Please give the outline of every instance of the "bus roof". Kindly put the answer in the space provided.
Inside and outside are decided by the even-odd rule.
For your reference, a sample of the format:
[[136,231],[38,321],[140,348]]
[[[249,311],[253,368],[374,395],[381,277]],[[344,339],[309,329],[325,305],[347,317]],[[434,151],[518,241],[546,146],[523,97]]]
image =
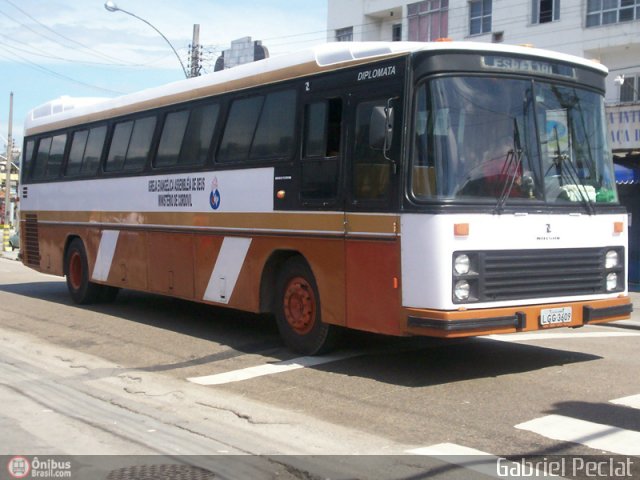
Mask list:
[[489,52],[524,55],[567,62],[596,70],[603,74],[609,72],[604,66],[594,61],[556,52],[521,46],[475,42],[339,42],[329,43],[291,54],[277,56],[199,77],[191,78],[113,98],[82,98],[62,97],[39,106],[29,112],[25,121],[25,136],[127,114],[198,99],[213,95],[310,75],[423,51]]

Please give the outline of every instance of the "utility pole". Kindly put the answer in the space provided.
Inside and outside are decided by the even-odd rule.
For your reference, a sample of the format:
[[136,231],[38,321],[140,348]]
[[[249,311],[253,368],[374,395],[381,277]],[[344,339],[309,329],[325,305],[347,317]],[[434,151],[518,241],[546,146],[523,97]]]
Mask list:
[[190,77],[196,77],[200,75],[200,62],[201,58],[200,51],[201,47],[199,39],[200,24],[193,24],[193,37],[191,46],[190,69]]
[[10,106],[8,124],[7,147],[6,160],[5,195],[5,212],[3,238],[3,248],[5,252],[10,250],[9,242],[11,214],[10,209],[11,199],[10,195],[11,189],[11,171],[13,146],[12,131],[13,103],[13,91],[10,94]]

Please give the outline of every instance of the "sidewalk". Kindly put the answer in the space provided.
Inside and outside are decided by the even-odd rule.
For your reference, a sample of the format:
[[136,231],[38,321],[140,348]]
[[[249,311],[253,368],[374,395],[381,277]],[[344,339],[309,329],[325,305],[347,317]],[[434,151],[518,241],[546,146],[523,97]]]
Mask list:
[[18,260],[18,255],[20,251],[21,250],[16,250],[12,251],[1,251],[0,254],[0,258],[2,258],[12,260]]

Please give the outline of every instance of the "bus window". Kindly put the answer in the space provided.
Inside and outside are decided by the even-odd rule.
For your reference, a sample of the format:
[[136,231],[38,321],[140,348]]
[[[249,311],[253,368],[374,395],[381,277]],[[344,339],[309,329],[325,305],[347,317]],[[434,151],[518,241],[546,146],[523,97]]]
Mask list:
[[148,157],[156,122],[156,117],[148,117],[136,120],[134,126],[124,166],[124,170],[129,171],[138,171],[143,169]]
[[33,167],[32,174],[32,179],[41,179],[45,177],[46,167],[51,147],[52,137],[46,137],[40,139],[38,144],[38,148]]
[[218,104],[213,104],[194,108],[191,113],[188,126],[185,134],[182,149],[178,163],[185,165],[201,165],[205,163],[216,125],[220,108]]
[[82,163],[88,137],[88,130],[82,130],[73,133],[70,151],[65,172],[65,176],[73,176],[81,173]]
[[103,149],[106,137],[107,130],[107,126],[98,126],[90,129],[87,143],[83,158],[81,174],[86,175],[95,175],[98,170]]
[[232,103],[226,127],[223,136],[217,160],[225,163],[276,157],[290,156],[293,152],[295,131],[296,94],[294,90],[287,90],[266,95],[236,100]]
[[256,160],[265,157],[284,157],[292,154],[294,144],[296,109],[296,92],[292,89],[267,95],[254,138],[251,150],[250,158]]
[[107,130],[106,126],[93,127],[89,130],[76,131],[73,135],[72,143],[66,168],[65,175],[69,176],[84,175],[95,175],[97,172]]
[[355,146],[353,155],[354,169],[354,198],[359,201],[380,200],[387,198],[389,191],[390,184],[391,164],[384,156],[382,148],[375,148],[370,142],[371,115],[375,107],[385,108],[387,104],[386,98],[378,100],[364,102],[357,106],[355,132]]
[[189,110],[185,110],[178,112],[172,112],[167,114],[160,139],[157,155],[154,162],[155,167],[173,166],[177,164],[181,148],[189,117]]
[[148,155],[155,127],[156,117],[146,117],[132,121],[127,121],[116,124],[109,151],[105,168],[106,172],[129,171],[138,171],[143,169]]
[[133,126],[133,120],[116,124],[113,135],[105,167],[106,172],[120,171],[124,164]]
[[260,113],[264,99],[263,95],[255,97],[247,98],[237,100],[232,103],[229,115],[222,140],[217,160],[224,163],[242,161],[247,159],[249,153],[254,132]]
[[22,163],[22,172],[23,178],[26,178],[26,174],[30,171],[32,164],[32,160],[34,149],[34,144],[35,144],[34,140],[28,140],[25,145],[23,158]]
[[305,106],[301,197],[305,200],[327,200],[336,198],[338,182],[340,143],[342,111],[342,101],[339,97],[309,104]]

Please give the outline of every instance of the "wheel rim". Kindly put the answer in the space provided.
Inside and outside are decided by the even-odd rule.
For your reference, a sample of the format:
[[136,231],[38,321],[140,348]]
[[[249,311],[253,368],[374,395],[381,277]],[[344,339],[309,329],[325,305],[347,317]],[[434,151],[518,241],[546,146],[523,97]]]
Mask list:
[[286,287],[284,297],[284,315],[287,322],[296,333],[302,335],[310,332],[315,323],[317,306],[314,292],[312,287],[306,279],[302,277],[295,277],[289,281]]
[[76,251],[73,251],[70,256],[69,263],[69,267],[68,272],[69,280],[73,289],[79,290],[82,284],[82,275],[83,271],[82,264],[82,259],[80,253]]

